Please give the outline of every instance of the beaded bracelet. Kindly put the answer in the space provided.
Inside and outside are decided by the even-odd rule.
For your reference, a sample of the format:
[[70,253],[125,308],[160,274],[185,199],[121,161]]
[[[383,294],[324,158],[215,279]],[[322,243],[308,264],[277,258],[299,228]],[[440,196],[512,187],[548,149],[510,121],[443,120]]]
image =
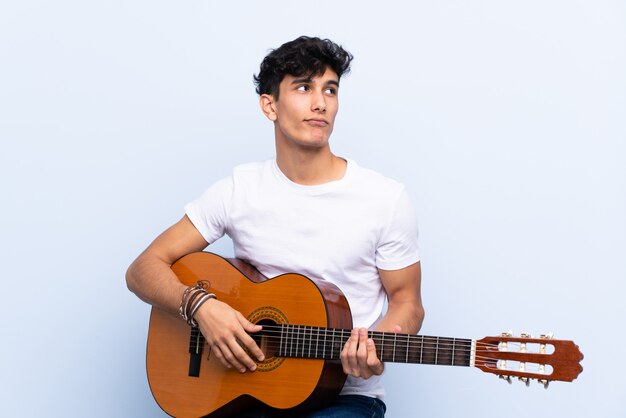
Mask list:
[[179,313],[190,326],[197,326],[197,322],[193,318],[200,307],[203,304],[209,299],[217,299],[216,295],[212,293],[208,293],[205,289],[206,283],[205,281],[198,281],[197,285],[189,287],[183,292],[179,309]]
[[190,326],[194,326],[194,327],[198,325],[194,318],[195,314],[198,310],[207,300],[212,299],[217,299],[215,294],[209,293],[205,293],[197,302],[197,303],[193,305],[191,312],[189,316],[188,323]]

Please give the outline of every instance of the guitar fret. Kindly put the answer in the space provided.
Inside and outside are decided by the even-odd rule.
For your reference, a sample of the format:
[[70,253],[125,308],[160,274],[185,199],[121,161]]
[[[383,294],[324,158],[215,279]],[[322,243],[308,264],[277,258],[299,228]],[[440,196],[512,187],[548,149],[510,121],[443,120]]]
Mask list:
[[[312,341],[311,343],[311,338],[307,338],[308,344],[308,358],[311,358],[311,347]],[[305,332],[306,330],[306,325],[305,327]],[[312,327],[311,326],[311,330],[312,332]],[[313,333],[311,332],[310,332],[311,335]]]
[[[309,328],[311,328],[307,334],[306,332],[306,338],[305,336],[308,346],[308,352],[307,357],[310,358],[311,358],[311,350],[312,340],[311,342],[312,327]],[[305,328],[305,333],[306,331],[306,326]]]
[[[306,341],[306,324],[304,327],[300,327],[300,331],[299,330],[298,332],[298,336],[300,336],[300,332],[301,330],[302,331],[302,335],[301,346],[302,353],[300,356],[300,357],[304,357],[304,345]],[[300,339],[299,337],[298,339]]]
[[439,337],[436,337],[435,354],[435,360],[434,364],[436,365],[438,364],[438,360],[439,342]]
[[297,358],[298,354],[298,347],[300,340],[300,326],[294,326],[295,330],[295,342],[296,340],[295,349],[295,355]]
[[303,327],[299,325],[298,330],[298,341],[297,345],[299,344],[301,348],[301,355],[298,355],[298,351],[296,351],[296,355],[300,357],[303,357],[304,353],[304,342],[305,342],[304,338],[301,337],[301,335],[303,331]]
[[300,346],[300,350],[299,355],[297,351],[297,353],[298,357],[303,358],[305,357],[304,353],[306,340],[305,332],[306,330],[306,326],[300,326],[298,332],[298,339]]
[[398,334],[394,333],[393,345],[392,358],[392,362],[395,362],[396,346],[397,335]]
[[288,333],[288,326],[287,324],[283,324],[281,332],[281,354],[286,357],[287,353]]
[[409,361],[410,342],[410,335],[405,336],[407,337],[406,346],[406,350],[405,363],[408,363]]
[[319,358],[319,334],[320,330],[319,327],[316,327],[317,331],[316,340],[315,357],[318,358]]
[[301,348],[301,357],[305,358],[305,345],[307,340],[306,337],[306,326],[305,326],[301,328],[302,333]]
[[424,336],[421,336],[420,356],[420,360],[419,363],[422,364],[423,364],[423,356],[424,340]]
[[455,355],[455,350],[456,338],[453,338],[452,345],[452,360],[451,365],[455,366],[454,365]]
[[381,359],[385,360],[384,359],[384,355],[385,341],[385,334],[383,331],[381,334]]

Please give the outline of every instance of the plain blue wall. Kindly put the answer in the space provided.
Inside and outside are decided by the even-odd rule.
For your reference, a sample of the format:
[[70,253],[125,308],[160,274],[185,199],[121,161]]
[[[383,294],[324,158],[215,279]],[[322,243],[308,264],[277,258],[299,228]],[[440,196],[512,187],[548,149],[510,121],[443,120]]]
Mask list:
[[[626,7],[622,1],[472,1],[400,2],[326,1],[316,2],[106,1],[21,1],[0,4],[0,92],[1,280],[0,416],[150,417],[163,415],[150,395],[145,375],[144,354],[149,308],[127,291],[123,275],[129,263],[158,233],[182,216],[182,206],[239,163],[273,156],[273,130],[259,110],[251,79],[267,50],[302,34],[331,37],[355,54],[353,73],[342,81],[341,108],[332,142],[336,152],[405,182],[419,214],[424,275],[423,290],[427,313],[423,334],[478,338],[511,329],[575,340],[585,354],[583,374],[573,383],[554,383],[547,391],[536,384],[510,386],[476,369],[390,365],[386,374],[389,418],[413,416],[626,417],[622,356],[626,238]],[[232,249],[225,241],[215,248],[226,256]]]

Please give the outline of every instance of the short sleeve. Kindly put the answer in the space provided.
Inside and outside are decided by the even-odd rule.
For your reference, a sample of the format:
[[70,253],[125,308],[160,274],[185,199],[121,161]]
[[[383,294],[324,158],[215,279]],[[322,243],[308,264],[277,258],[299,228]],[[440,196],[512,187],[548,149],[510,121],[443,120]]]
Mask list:
[[418,243],[418,230],[415,210],[405,189],[403,188],[393,206],[388,221],[387,225],[380,238],[376,251],[376,266],[381,269],[386,270],[398,270],[409,266],[419,261],[420,257]]
[[185,213],[206,241],[210,244],[220,238],[226,233],[226,229],[228,225],[228,205],[231,200],[233,189],[233,183],[231,178],[225,178],[215,183],[210,187],[198,198],[185,206]]

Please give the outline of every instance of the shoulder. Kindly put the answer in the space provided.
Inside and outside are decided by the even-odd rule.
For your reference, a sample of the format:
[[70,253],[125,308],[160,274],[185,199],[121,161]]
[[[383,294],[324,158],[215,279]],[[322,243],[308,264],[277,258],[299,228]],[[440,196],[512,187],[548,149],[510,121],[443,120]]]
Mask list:
[[232,181],[236,183],[241,182],[257,181],[262,178],[268,173],[270,173],[272,168],[272,160],[263,161],[246,163],[235,166],[232,172],[231,177]]
[[373,195],[382,195],[392,199],[400,196],[405,190],[404,184],[381,173],[372,169],[366,168],[361,166],[353,160],[348,160],[352,170],[354,181],[357,187],[366,189]]
[[265,169],[271,162],[271,160],[265,160],[267,161],[262,161],[243,163],[238,165],[234,167],[233,171],[233,175],[238,174],[244,175],[247,173],[256,173]]

